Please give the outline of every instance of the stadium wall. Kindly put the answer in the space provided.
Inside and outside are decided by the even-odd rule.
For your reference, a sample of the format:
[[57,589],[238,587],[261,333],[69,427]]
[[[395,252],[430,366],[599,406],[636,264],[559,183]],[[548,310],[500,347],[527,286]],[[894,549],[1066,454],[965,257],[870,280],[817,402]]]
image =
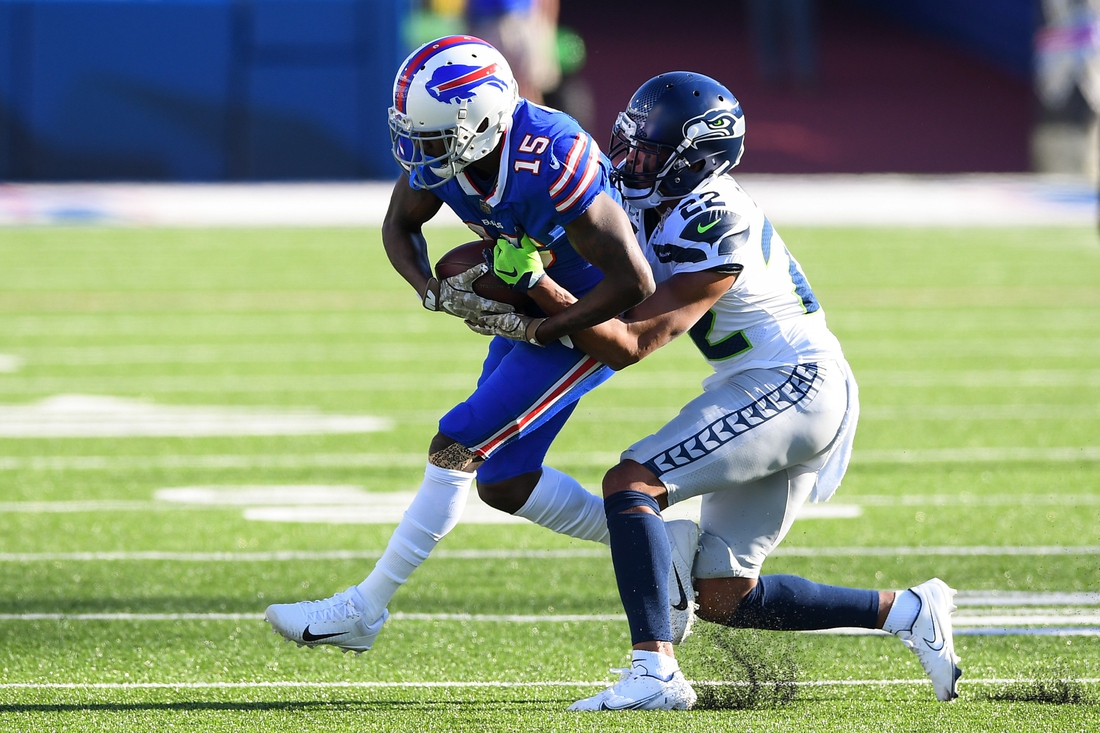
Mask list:
[[394,178],[398,171],[390,155],[384,110],[389,106],[393,70],[407,54],[402,31],[409,12],[409,0],[0,0],[0,179],[23,181],[103,180],[247,181],[252,180]]

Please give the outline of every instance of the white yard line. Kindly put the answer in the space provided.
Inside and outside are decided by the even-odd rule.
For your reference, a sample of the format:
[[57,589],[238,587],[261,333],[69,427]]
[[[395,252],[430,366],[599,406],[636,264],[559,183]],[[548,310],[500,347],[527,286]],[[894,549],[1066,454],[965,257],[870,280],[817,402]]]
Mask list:
[[[335,551],[208,552],[162,551],[115,551],[0,553],[0,563],[61,562],[120,562],[143,561],[200,562],[272,562],[295,561],[372,560],[381,556],[381,550],[344,550]],[[809,557],[924,557],[945,556],[992,557],[1007,556],[1100,556],[1100,545],[1080,546],[943,546],[911,547],[816,547],[812,548],[780,547],[770,556]],[[431,557],[442,560],[609,558],[609,551],[605,549],[546,550],[436,550]]]
[[[272,484],[244,487],[252,490],[247,500],[203,501],[168,500],[162,497],[171,491],[184,491],[188,489],[160,489],[156,500],[93,500],[0,502],[0,513],[37,514],[95,512],[162,512],[184,510],[221,510],[244,507],[301,511],[299,504],[334,510],[352,507],[403,511],[412,500],[415,492],[387,492],[347,491],[337,497],[333,490],[341,488],[321,485],[298,487]],[[1100,494],[1073,494],[925,495],[867,495],[846,497],[841,501],[806,506],[806,514],[811,518],[826,516],[841,518],[860,517],[860,507],[925,507],[932,506],[968,507],[972,506],[1087,507],[1100,505]],[[396,518],[386,516],[383,521],[396,523],[401,518],[399,513]],[[674,513],[684,502],[669,510]],[[205,487],[196,487],[191,490],[196,492]],[[294,496],[289,495],[293,488],[296,492]]]
[[[424,453],[329,453],[307,454],[226,454],[139,456],[0,456],[0,471],[131,470],[177,469],[181,468],[206,469],[390,468],[421,467],[425,464]],[[923,449],[867,449],[854,451],[853,464],[884,464],[1040,462],[1059,463],[1089,461],[1100,461],[1100,446],[1068,447],[1042,448],[1010,447]],[[607,468],[618,463],[619,454],[612,452],[552,452],[548,458],[548,464]]]
[[[13,375],[0,382],[0,395],[84,393],[88,394],[247,393],[270,392],[309,393],[318,392],[373,392],[467,390],[473,387],[475,373],[469,372],[436,374],[427,382],[420,375],[404,372],[337,374],[238,375],[168,375],[73,377]],[[1037,369],[985,371],[966,370],[946,371],[911,371],[867,370],[860,372],[859,383],[866,386],[925,387],[1057,387],[1075,388],[1100,386],[1100,369]],[[704,373],[700,372],[698,378],[688,376],[682,371],[626,371],[607,382],[600,390],[675,389],[696,388]]]
[[[410,682],[358,681],[263,681],[241,682],[139,682],[113,683],[70,683],[62,682],[44,683],[30,682],[0,683],[0,689],[58,690],[205,689],[406,689],[431,688],[559,688],[606,687],[611,680],[591,681],[554,680],[522,682],[496,681],[426,681]],[[931,684],[928,679],[911,679],[817,680],[797,681],[790,684],[800,687],[909,686]],[[999,685],[1032,683],[1036,680],[1025,678],[973,678],[963,677],[961,681],[963,685]],[[746,681],[692,680],[694,685],[749,685]],[[1100,678],[1074,678],[1072,682],[1083,684],[1100,684]]]
[[[779,226],[1094,226],[1096,222],[1095,185],[1079,176],[1010,173],[952,174],[948,175],[854,174],[791,175],[747,173],[736,177]],[[235,227],[240,226],[376,226],[382,222],[393,181],[303,182],[251,184],[203,183],[7,183],[0,198],[0,225],[72,224],[66,213],[75,209],[86,213],[89,224],[125,226]],[[444,207],[428,226],[462,226],[459,218]]]
[[[1047,609],[1022,608],[1013,614],[1000,607],[994,612],[958,612],[951,617],[955,628],[989,628],[1002,627],[1068,625],[1075,627],[1100,627],[1100,613],[1095,608],[1088,611],[1079,608]],[[138,622],[196,621],[243,621],[254,622],[263,620],[263,615],[255,613],[118,613],[34,613],[0,614],[0,621],[48,621],[69,622],[73,621]],[[404,621],[496,623],[520,624],[618,622],[627,620],[624,614],[491,614],[447,613],[410,613],[398,612],[390,615],[391,621],[398,622]],[[814,633],[885,633],[866,629],[841,629]]]

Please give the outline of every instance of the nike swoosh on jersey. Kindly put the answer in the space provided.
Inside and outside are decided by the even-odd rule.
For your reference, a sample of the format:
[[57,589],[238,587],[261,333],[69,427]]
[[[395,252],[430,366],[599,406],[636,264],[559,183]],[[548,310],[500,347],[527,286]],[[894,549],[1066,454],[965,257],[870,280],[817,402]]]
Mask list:
[[716,219],[714,220],[704,226],[701,222],[697,227],[697,232],[702,235],[721,221],[721,219]]
[[308,642],[320,641],[326,639],[338,636],[344,635],[348,632],[339,632],[327,634],[318,634],[316,635],[310,632],[309,624],[307,625],[302,634],[303,641]]

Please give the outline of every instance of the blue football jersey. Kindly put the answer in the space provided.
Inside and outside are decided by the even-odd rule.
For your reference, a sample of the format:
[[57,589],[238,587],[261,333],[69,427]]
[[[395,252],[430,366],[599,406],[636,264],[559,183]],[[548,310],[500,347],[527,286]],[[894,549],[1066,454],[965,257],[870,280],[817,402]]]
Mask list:
[[563,227],[585,212],[599,193],[604,192],[620,202],[620,197],[609,178],[610,163],[591,136],[572,118],[564,113],[521,100],[513,114],[512,123],[502,139],[502,152],[498,176],[495,180],[480,181],[469,168],[433,190],[472,230],[484,239],[517,239],[524,233],[539,246],[545,267],[555,281],[577,295],[583,294],[601,279],[602,273],[579,256],[565,237]]

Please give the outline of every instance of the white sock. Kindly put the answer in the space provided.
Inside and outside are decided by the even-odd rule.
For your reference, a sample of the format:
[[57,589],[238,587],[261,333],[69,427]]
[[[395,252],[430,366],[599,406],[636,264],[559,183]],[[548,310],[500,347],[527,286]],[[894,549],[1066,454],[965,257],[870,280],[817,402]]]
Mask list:
[[426,468],[423,483],[393,534],[385,550],[372,571],[358,587],[366,605],[364,611],[367,618],[378,618],[401,585],[406,582],[411,574],[428,556],[442,537],[456,525],[465,507],[469,491],[474,481],[474,474],[441,468],[430,464]]
[[901,631],[911,631],[921,607],[921,602],[917,595],[909,590],[896,592],[894,602],[882,628],[889,633],[895,634]]
[[602,499],[586,490],[573,477],[544,465],[542,475],[525,504],[515,514],[558,533],[576,538],[594,541],[609,545],[610,541]]
[[651,675],[666,679],[680,669],[676,658],[668,655],[653,651],[633,650],[632,655],[632,666],[642,668]]

